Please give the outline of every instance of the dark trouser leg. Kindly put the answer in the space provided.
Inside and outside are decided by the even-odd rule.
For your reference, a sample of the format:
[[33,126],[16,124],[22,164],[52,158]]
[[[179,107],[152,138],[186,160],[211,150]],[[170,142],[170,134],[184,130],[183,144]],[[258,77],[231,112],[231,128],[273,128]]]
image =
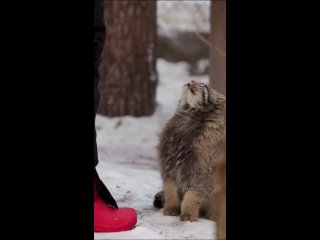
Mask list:
[[118,207],[115,200],[114,199],[106,187],[100,179],[96,170],[96,167],[98,163],[98,156],[96,138],[95,121],[97,108],[98,106],[100,97],[97,85],[99,80],[95,79],[94,82],[94,174],[96,185],[97,191],[100,198],[110,205],[117,208]]
[[100,96],[99,92],[97,88],[97,84],[98,80],[96,78],[94,81],[94,167],[96,167],[98,163],[97,145],[96,142],[96,132],[95,123],[96,113],[99,102]]
[[96,170],[96,167],[98,163],[98,156],[96,140],[95,119],[100,97],[98,88],[99,74],[98,68],[100,61],[100,55],[104,45],[105,39],[105,28],[103,14],[103,0],[94,0],[94,124],[94,166],[95,184],[98,194],[102,200],[112,206],[117,207],[117,205],[114,199],[108,190],[100,179]]

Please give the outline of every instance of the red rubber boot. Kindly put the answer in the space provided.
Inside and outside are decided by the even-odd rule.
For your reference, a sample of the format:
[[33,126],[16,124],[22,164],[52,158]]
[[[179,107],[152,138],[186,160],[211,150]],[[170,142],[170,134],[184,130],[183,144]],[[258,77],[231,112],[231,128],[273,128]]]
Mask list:
[[99,196],[97,192],[95,184],[94,185],[94,232],[117,232],[130,230],[134,228],[137,222],[137,214],[135,210],[131,208],[119,208],[117,209],[110,206],[103,201]]

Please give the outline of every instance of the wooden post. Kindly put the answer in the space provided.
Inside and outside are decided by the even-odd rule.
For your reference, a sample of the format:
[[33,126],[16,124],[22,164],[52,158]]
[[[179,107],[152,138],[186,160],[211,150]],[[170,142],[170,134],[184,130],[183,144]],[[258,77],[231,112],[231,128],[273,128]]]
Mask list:
[[210,82],[211,86],[226,96],[226,0],[211,0],[211,15],[210,20],[211,24],[210,43],[211,41],[210,61],[211,65],[210,66]]

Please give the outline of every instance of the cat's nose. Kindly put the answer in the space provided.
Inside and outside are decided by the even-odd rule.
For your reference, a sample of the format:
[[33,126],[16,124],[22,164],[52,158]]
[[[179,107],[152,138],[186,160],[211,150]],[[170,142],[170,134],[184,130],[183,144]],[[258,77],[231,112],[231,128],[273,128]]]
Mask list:
[[192,80],[190,85],[191,87],[195,87],[197,83],[196,82]]

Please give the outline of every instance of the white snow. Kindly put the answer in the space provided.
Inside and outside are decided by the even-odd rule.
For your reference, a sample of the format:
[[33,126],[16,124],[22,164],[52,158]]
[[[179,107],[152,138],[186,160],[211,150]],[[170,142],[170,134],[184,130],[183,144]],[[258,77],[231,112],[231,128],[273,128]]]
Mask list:
[[157,134],[165,122],[173,113],[179,99],[182,85],[193,79],[199,81],[204,82],[208,82],[208,76],[190,76],[187,71],[187,64],[182,62],[180,63],[169,63],[162,59],[157,59],[157,68],[159,79],[159,84],[157,90],[157,101],[158,105],[156,113],[150,117],[143,117],[139,118],[129,117],[123,117],[109,118],[98,115],[96,119],[97,139],[100,163],[97,167],[98,172],[102,180],[106,185],[114,196],[120,207],[134,207],[138,213],[138,222],[136,228],[130,231],[115,233],[94,233],[94,239],[214,239],[214,229],[212,221],[201,219],[197,222],[180,222],[179,217],[163,216],[162,211],[153,207],[153,197],[162,188],[162,184],[158,166],[157,155],[155,147],[158,141]]
[[157,0],[157,16],[158,34],[163,35],[169,35],[174,34],[178,31],[187,31],[194,32],[196,29],[196,25],[200,27],[199,31],[209,33],[210,29],[210,0],[184,1],[179,0],[177,1],[169,1]]

